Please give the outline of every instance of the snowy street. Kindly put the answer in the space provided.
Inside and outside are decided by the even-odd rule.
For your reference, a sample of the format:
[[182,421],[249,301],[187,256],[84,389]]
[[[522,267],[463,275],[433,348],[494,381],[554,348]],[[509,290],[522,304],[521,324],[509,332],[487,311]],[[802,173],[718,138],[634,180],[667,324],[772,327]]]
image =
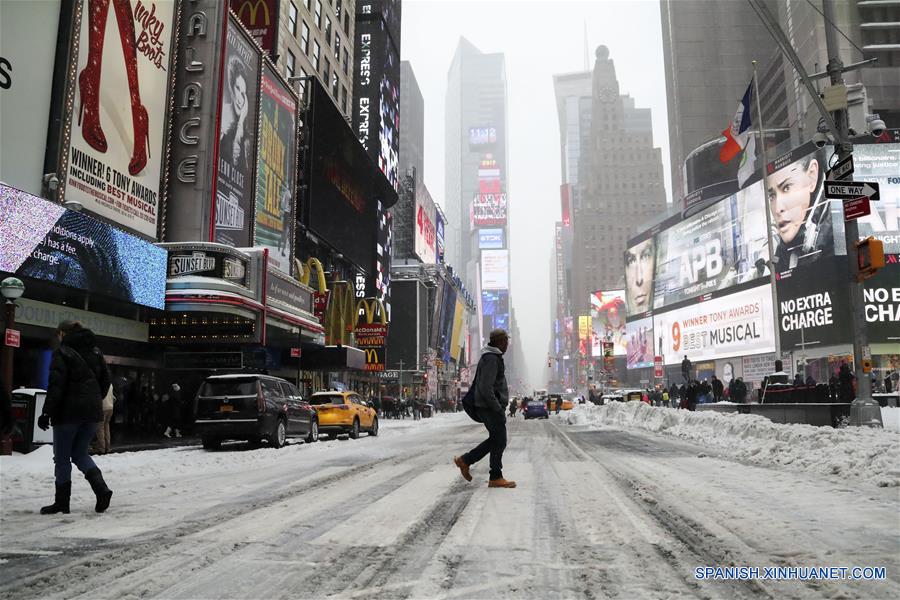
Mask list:
[[[503,474],[519,483],[516,489],[487,489],[487,459],[473,468],[474,482],[466,483],[450,461],[485,437],[483,428],[460,413],[420,421],[383,421],[379,436],[305,444],[296,442],[280,450],[235,444],[213,453],[194,447],[108,455],[96,459],[114,493],[109,512],[97,515],[88,484],[74,472],[71,515],[40,516],[37,510],[52,499],[52,465],[49,447],[26,456],[2,457],[2,515],[0,521],[0,598],[676,598],[894,598],[900,596],[899,488],[753,464],[697,443],[638,429],[568,424],[565,414],[545,420],[510,419]],[[695,568],[708,566],[885,567],[887,581],[696,580]]]

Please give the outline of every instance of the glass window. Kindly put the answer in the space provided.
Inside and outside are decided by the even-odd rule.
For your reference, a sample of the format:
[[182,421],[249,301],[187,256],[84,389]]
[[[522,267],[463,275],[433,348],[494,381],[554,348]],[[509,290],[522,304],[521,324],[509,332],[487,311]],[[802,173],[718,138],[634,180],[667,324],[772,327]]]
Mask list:
[[343,113],[347,113],[347,90],[345,86],[341,86],[341,105]]
[[290,30],[292,35],[296,36],[297,30],[297,25],[298,11],[296,6],[292,0],[289,5],[289,24]]
[[325,19],[325,37],[326,43],[331,44],[332,22],[330,17],[326,16]]
[[345,33],[345,34],[349,36],[349,12],[345,12],[343,18],[343,26]]
[[303,0],[304,7],[307,9],[307,12],[310,8],[310,0]]
[[335,34],[334,49],[334,56],[337,62],[340,60],[341,40],[340,34],[336,30]]
[[336,68],[332,75],[332,95],[336,101],[338,97],[339,85],[338,74]]
[[349,75],[349,54],[347,48],[343,48],[343,70],[346,75]]
[[265,379],[261,379],[260,382],[262,386],[264,397],[268,399],[277,400],[281,399],[282,393],[278,382],[273,380]]
[[344,396],[339,393],[317,393],[310,397],[309,402],[312,405],[336,404],[337,405],[344,404]]
[[287,75],[289,78],[294,76],[296,60],[294,55],[291,50],[287,50],[287,54],[286,65]]
[[308,26],[305,21],[301,21],[301,48],[304,54],[309,55],[309,48],[310,30]]
[[[300,79],[302,80],[298,80],[299,84],[300,92],[301,97],[305,97],[307,85],[307,81],[304,79]],[[303,67],[300,67],[299,72],[300,76],[305,78],[308,77],[308,74]]]
[[313,58],[312,62],[314,69],[318,70],[320,63],[320,59],[321,49],[319,44],[317,41],[313,41]]
[[322,5],[321,0],[316,0],[315,2],[314,21],[317,28],[321,29],[322,25],[321,16],[322,18]]
[[340,22],[341,14],[343,6],[342,7],[343,3],[342,0],[337,0],[337,2],[335,6],[335,14],[338,19],[338,22]]
[[323,82],[327,85],[330,79],[330,63],[326,58],[324,62],[323,75]]

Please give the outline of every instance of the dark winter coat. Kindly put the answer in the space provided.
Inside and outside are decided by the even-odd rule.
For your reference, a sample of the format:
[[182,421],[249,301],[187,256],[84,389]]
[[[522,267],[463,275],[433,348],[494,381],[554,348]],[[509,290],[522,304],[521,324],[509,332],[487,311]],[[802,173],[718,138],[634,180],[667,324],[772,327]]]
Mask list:
[[505,367],[502,352],[493,346],[486,346],[482,350],[480,359],[476,369],[476,388],[474,394],[474,406],[488,409],[503,414],[509,399],[508,387],[505,375]]
[[88,422],[99,422],[103,421],[102,400],[111,385],[111,377],[103,355],[96,345],[94,334],[88,328],[66,334],[59,348],[52,354],[48,387],[43,413],[50,415],[52,424],[58,424]]
[[724,389],[724,385],[723,385],[722,381],[717,378],[712,380],[712,384],[711,385],[713,394],[717,398],[721,397],[723,393]]

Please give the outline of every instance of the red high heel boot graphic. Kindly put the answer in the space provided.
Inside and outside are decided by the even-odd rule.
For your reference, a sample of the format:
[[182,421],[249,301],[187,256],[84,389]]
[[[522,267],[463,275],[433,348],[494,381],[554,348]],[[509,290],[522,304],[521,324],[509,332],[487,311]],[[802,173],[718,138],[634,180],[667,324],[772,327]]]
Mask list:
[[148,115],[146,109],[141,103],[137,68],[136,42],[134,26],[134,19],[130,0],[112,0],[119,28],[119,33],[122,46],[130,95],[134,133],[134,144],[132,156],[128,168],[130,174],[135,177],[145,168],[149,154]]
[[89,32],[87,64],[79,76],[80,109],[78,123],[81,128],[83,138],[87,144],[99,152],[107,152],[107,142],[101,127],[99,117],[99,86],[107,16],[109,5],[109,0],[90,0],[88,4]]

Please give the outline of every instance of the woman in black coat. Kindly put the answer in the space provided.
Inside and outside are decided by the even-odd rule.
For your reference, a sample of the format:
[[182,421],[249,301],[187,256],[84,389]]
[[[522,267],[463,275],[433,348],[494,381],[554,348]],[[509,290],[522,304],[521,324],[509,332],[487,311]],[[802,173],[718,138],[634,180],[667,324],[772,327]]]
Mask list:
[[109,505],[112,493],[106,485],[101,472],[88,453],[88,448],[103,417],[102,400],[111,385],[111,377],[103,355],[96,345],[94,333],[75,321],[62,321],[56,331],[61,346],[52,354],[48,388],[42,416],[38,420],[39,427],[45,431],[52,423],[56,490],[54,503],[41,509],[41,514],[69,513],[71,490],[71,463],[75,464],[89,482],[96,496],[95,512],[104,512]]

